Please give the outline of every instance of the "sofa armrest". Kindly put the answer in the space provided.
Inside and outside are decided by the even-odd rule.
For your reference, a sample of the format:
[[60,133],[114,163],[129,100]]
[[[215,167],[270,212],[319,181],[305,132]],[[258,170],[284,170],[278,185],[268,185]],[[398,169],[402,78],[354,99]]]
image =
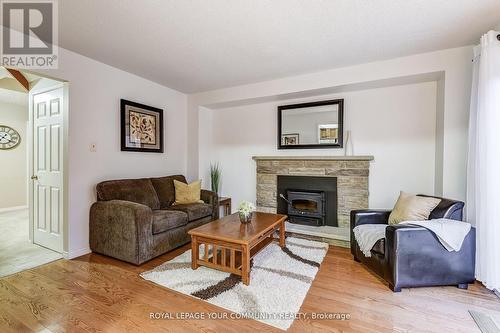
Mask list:
[[351,252],[356,259],[356,242],[353,230],[356,226],[366,224],[388,224],[388,220],[391,210],[375,209],[364,209],[360,210],[352,210],[350,213],[350,240]]
[[387,262],[385,278],[394,290],[398,290],[402,287],[412,287],[438,285],[452,285],[470,283],[474,281],[475,258],[475,228],[471,228],[463,243],[459,252],[446,250],[434,233],[423,227],[404,225],[391,225],[386,228],[386,258]]
[[218,196],[215,192],[207,190],[202,189],[201,192],[201,200],[208,204],[212,206],[212,220],[215,220],[219,218],[219,200]]
[[90,246],[92,251],[110,256],[138,265],[150,259],[153,245],[152,224],[152,210],[148,206],[128,201],[116,200],[100,201],[96,202],[91,206],[90,213],[90,225],[89,232]]
[[350,217],[351,229],[359,225],[368,224],[388,224],[388,220],[391,210],[373,209],[365,209],[361,210],[351,210]]

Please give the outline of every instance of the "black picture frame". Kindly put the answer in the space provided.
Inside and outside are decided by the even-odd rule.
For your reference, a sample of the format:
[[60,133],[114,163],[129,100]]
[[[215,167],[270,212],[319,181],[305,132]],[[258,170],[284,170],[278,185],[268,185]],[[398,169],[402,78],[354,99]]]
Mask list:
[[[163,109],[161,109],[132,101],[121,99],[120,102],[120,125],[121,129],[120,131],[121,151],[139,152],[164,153],[164,134],[163,113]],[[126,118],[130,113],[131,107],[135,113],[142,114],[146,117],[155,117],[155,144],[132,142],[129,140],[130,136],[129,134],[131,130],[130,125],[130,119]]]
[[[343,148],[343,119],[344,99],[335,99],[331,100],[320,101],[278,106],[277,111],[277,115],[278,119],[277,124],[277,149],[325,149],[336,148],[338,149]],[[283,134],[282,131],[282,118],[283,110],[306,108],[321,106],[325,106],[326,105],[338,105],[338,143],[320,144],[308,144],[288,145],[282,145],[282,139]]]

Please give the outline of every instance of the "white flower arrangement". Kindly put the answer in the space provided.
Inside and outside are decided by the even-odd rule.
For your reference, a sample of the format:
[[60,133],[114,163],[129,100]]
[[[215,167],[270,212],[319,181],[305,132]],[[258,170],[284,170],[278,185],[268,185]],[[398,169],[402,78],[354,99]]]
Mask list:
[[238,211],[239,213],[244,215],[247,216],[252,213],[256,209],[254,205],[250,202],[246,201],[242,201],[239,205],[238,207]]

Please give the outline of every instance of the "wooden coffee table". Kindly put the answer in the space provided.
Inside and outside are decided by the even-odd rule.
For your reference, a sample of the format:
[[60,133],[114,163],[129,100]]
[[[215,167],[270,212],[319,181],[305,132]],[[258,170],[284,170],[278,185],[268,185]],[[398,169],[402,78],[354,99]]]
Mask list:
[[[192,241],[192,269],[197,269],[200,265],[238,275],[242,277],[242,282],[247,286],[250,281],[250,259],[254,257],[257,253],[273,241],[273,235],[275,231],[279,230],[279,246],[285,247],[285,225],[286,215],[256,212],[253,215],[251,223],[243,224],[240,222],[238,214],[232,214],[189,231]],[[204,255],[200,259],[199,250],[199,244],[204,244],[205,248]],[[207,249],[211,249],[211,257]]]

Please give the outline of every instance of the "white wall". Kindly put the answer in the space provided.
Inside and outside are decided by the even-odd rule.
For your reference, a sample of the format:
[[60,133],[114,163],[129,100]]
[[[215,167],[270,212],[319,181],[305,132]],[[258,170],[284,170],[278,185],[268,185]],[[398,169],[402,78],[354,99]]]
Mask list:
[[[434,143],[439,144],[433,160],[437,161],[434,173],[438,175],[437,180],[441,183],[434,186],[431,192],[435,189],[441,191],[444,196],[459,199],[465,199],[466,178],[466,154],[469,104],[470,98],[472,46],[445,50],[330,70],[212,91],[190,95],[188,102],[188,127],[193,134],[189,136],[188,151],[188,178],[193,179],[204,173],[206,167],[200,159],[205,138],[197,136],[200,125],[200,106],[214,108],[270,102],[300,96],[307,96],[311,98],[337,91],[343,91],[355,86],[374,86],[391,84],[398,85],[412,77],[421,77],[437,75],[433,80],[443,80],[438,91],[443,95],[438,97],[441,118],[435,127],[440,139]],[[243,133],[238,136],[247,141],[254,140],[257,148],[267,144],[264,138],[269,134],[265,129],[269,127],[261,120],[262,131],[254,133]],[[272,150],[274,154],[285,154],[311,155],[320,153],[311,150],[287,152]],[[245,173],[247,165],[255,167],[249,160],[246,165],[237,165],[241,175]],[[412,142],[408,141],[409,152],[413,149]],[[388,183],[394,181],[389,177],[384,180]],[[360,135],[353,132],[354,141]],[[366,150],[367,155],[374,153]],[[229,117],[225,122],[231,122]],[[347,106],[346,113],[350,113]],[[376,200],[371,193],[372,200]]]
[[[201,121],[230,121],[223,119],[212,119],[212,115],[203,106],[212,107],[217,104],[240,103],[252,104],[280,99],[287,96],[299,94],[318,95],[325,94],[325,90],[356,84],[438,72],[443,72],[445,76],[444,94],[442,178],[444,195],[461,199],[465,198],[465,149],[467,141],[467,122],[470,90],[471,56],[471,46],[348,67],[224,89],[187,96],[181,93],[136,76],[63,49],[59,53],[59,69],[44,71],[47,75],[69,81],[70,102],[69,109],[69,241],[69,257],[88,252],[88,219],[89,207],[95,199],[95,184],[102,180],[127,177],[155,176],[176,173],[186,173],[190,180],[207,173],[205,164],[211,152],[204,147],[211,145],[210,141],[213,135],[203,137],[212,130],[200,128]],[[119,98],[125,98],[165,109],[165,154],[154,154],[121,152],[119,138]],[[223,190],[230,184],[229,179],[237,179],[249,172],[255,172],[253,163],[250,159],[245,165],[230,163],[232,171],[224,171]],[[238,135],[240,142],[253,142],[253,147],[260,152],[268,147],[267,132],[251,133],[244,131]],[[88,146],[92,143],[97,143],[97,153],[91,153]],[[313,154],[318,152],[304,151],[296,154]],[[235,153],[237,144],[230,145]],[[269,125],[261,122],[263,129]],[[357,134],[353,132],[354,141]],[[242,190],[247,191],[243,185]]]
[[[427,82],[414,84],[320,96],[313,98],[288,100],[225,108],[203,112],[204,120],[208,119],[207,113],[211,112],[211,121],[200,122],[201,133],[211,135],[210,140],[206,140],[202,150],[206,159],[200,163],[205,174],[210,161],[220,161],[223,172],[222,194],[233,197],[234,206],[242,200],[254,201],[256,196],[255,181],[255,162],[251,160],[253,155],[276,155],[276,143],[277,129],[276,106],[311,101],[339,98],[345,98],[344,127],[351,132],[355,155],[374,155],[375,159],[370,168],[370,207],[392,207],[400,190],[418,193],[434,193],[434,183],[436,123],[436,82]],[[342,150],[328,149],[301,151],[307,155],[342,155]],[[297,151],[292,152],[297,156]]]
[[[9,150],[0,150],[0,159],[1,163],[0,174],[0,209],[14,207],[27,206],[27,133],[28,111],[27,106],[6,103],[0,101],[0,125],[5,125],[14,129],[20,134],[21,140],[18,146]],[[28,97],[26,93],[26,105]]]
[[[68,251],[70,257],[88,252],[89,246],[88,236],[89,214],[90,205],[95,201],[95,186],[98,182],[110,179],[160,176],[186,172],[187,128],[186,106],[187,98],[184,94],[123,71],[66,50],[59,49],[59,69],[44,71],[47,75],[69,81],[69,246]],[[120,98],[122,98],[164,109],[165,153],[120,152]],[[97,143],[97,152],[90,152],[90,143]]]

